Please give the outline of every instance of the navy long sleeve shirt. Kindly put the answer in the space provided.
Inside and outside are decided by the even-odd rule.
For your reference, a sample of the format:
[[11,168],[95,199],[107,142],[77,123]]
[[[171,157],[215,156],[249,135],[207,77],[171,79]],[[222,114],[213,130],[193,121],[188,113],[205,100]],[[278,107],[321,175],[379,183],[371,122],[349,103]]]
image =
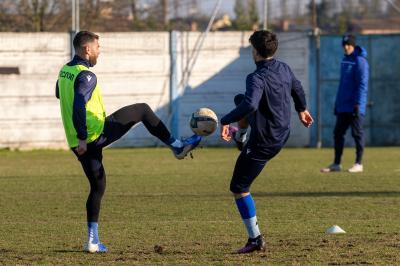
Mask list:
[[238,121],[243,118],[247,118],[251,128],[250,138],[248,143],[249,147],[254,147],[265,148],[282,145],[287,141],[290,132],[289,128],[290,124],[291,108],[291,103],[290,98],[293,98],[296,111],[299,112],[306,110],[306,103],[304,91],[300,82],[296,78],[288,65],[275,59],[256,62],[257,69],[246,77],[246,90],[244,100],[234,109],[221,119],[221,124],[226,125]]
[[[73,123],[79,139],[84,140],[87,138],[86,115],[86,104],[90,99],[95,88],[97,84],[97,79],[96,75],[92,71],[84,70],[79,73],[75,80],[74,87],[73,115]],[[67,65],[71,66],[76,65],[82,65],[87,67],[91,67],[91,64],[86,60],[76,55]],[[58,99],[59,97],[59,92],[58,81],[56,84],[56,90],[55,94]]]

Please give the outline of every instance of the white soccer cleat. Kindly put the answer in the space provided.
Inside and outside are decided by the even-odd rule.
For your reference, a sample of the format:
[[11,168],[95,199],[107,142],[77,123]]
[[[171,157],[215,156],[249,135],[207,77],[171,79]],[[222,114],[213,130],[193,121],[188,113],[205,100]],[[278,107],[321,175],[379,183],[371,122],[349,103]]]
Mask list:
[[84,251],[86,251],[90,253],[106,253],[108,250],[104,244],[100,243],[96,244],[90,243],[86,243],[84,246]]
[[363,172],[363,165],[361,164],[355,163],[352,167],[348,169],[348,172],[353,173]]
[[341,165],[339,164],[332,164],[327,167],[320,170],[322,173],[337,172],[341,171],[342,169]]

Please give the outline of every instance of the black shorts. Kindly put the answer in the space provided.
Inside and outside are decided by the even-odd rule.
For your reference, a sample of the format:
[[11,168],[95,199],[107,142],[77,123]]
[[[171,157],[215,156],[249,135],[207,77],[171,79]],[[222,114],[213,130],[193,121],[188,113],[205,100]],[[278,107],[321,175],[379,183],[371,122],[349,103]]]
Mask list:
[[265,149],[253,149],[250,147],[245,146],[243,150],[240,154],[236,162],[233,174],[230,185],[231,192],[236,193],[244,193],[249,192],[250,187],[253,182],[256,178],[261,172],[268,161],[278,154],[282,147],[282,146]]
[[[91,154],[96,157],[97,156],[101,156],[102,152],[102,148],[107,146],[119,139],[128,132],[131,126],[124,126],[116,122],[112,115],[106,117],[103,131],[97,139],[92,142],[87,144],[87,148],[88,156]],[[79,160],[83,156],[78,156],[75,150],[77,148],[72,148],[72,150]]]

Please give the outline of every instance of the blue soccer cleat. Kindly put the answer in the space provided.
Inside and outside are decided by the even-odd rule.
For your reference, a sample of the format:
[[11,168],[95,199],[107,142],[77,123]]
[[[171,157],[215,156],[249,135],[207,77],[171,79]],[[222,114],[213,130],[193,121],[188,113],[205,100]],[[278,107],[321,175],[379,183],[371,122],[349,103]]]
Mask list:
[[197,147],[202,139],[202,137],[198,135],[194,134],[194,135],[188,138],[182,140],[182,142],[183,146],[179,148],[171,147],[175,157],[180,160],[185,158],[188,153]]
[[108,251],[108,250],[104,244],[100,243],[95,244],[93,243],[86,243],[84,247],[84,250],[90,253],[107,253]]

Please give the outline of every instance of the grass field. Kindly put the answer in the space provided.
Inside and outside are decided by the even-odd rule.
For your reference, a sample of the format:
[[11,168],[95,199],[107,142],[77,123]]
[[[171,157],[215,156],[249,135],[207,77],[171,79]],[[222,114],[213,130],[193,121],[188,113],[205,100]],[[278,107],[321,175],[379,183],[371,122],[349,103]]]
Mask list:
[[[106,150],[104,155],[107,178],[107,190],[103,201],[100,225],[100,237],[110,250],[109,254],[88,254],[81,251],[86,238],[85,205],[88,189],[88,183],[72,153],[67,151],[0,152],[0,264],[68,264],[139,265],[169,264],[176,265],[199,264],[234,265],[247,264],[293,265],[316,264],[330,265],[355,264],[400,264],[400,148],[367,148],[365,156],[365,172],[360,174],[339,173],[321,174],[318,169],[331,161],[332,149],[285,149],[269,163],[251,188],[257,205],[257,216],[268,243],[267,252],[247,255],[235,255],[231,253],[246,242],[246,232],[228,189],[233,166],[238,153],[233,149],[206,148],[194,152],[195,159],[175,160],[167,149],[120,149]],[[325,230],[336,223],[348,232],[344,235],[326,235]],[[354,150],[346,149],[343,165],[348,168],[352,163]],[[154,253],[153,245],[161,245],[164,249],[162,254]]]

